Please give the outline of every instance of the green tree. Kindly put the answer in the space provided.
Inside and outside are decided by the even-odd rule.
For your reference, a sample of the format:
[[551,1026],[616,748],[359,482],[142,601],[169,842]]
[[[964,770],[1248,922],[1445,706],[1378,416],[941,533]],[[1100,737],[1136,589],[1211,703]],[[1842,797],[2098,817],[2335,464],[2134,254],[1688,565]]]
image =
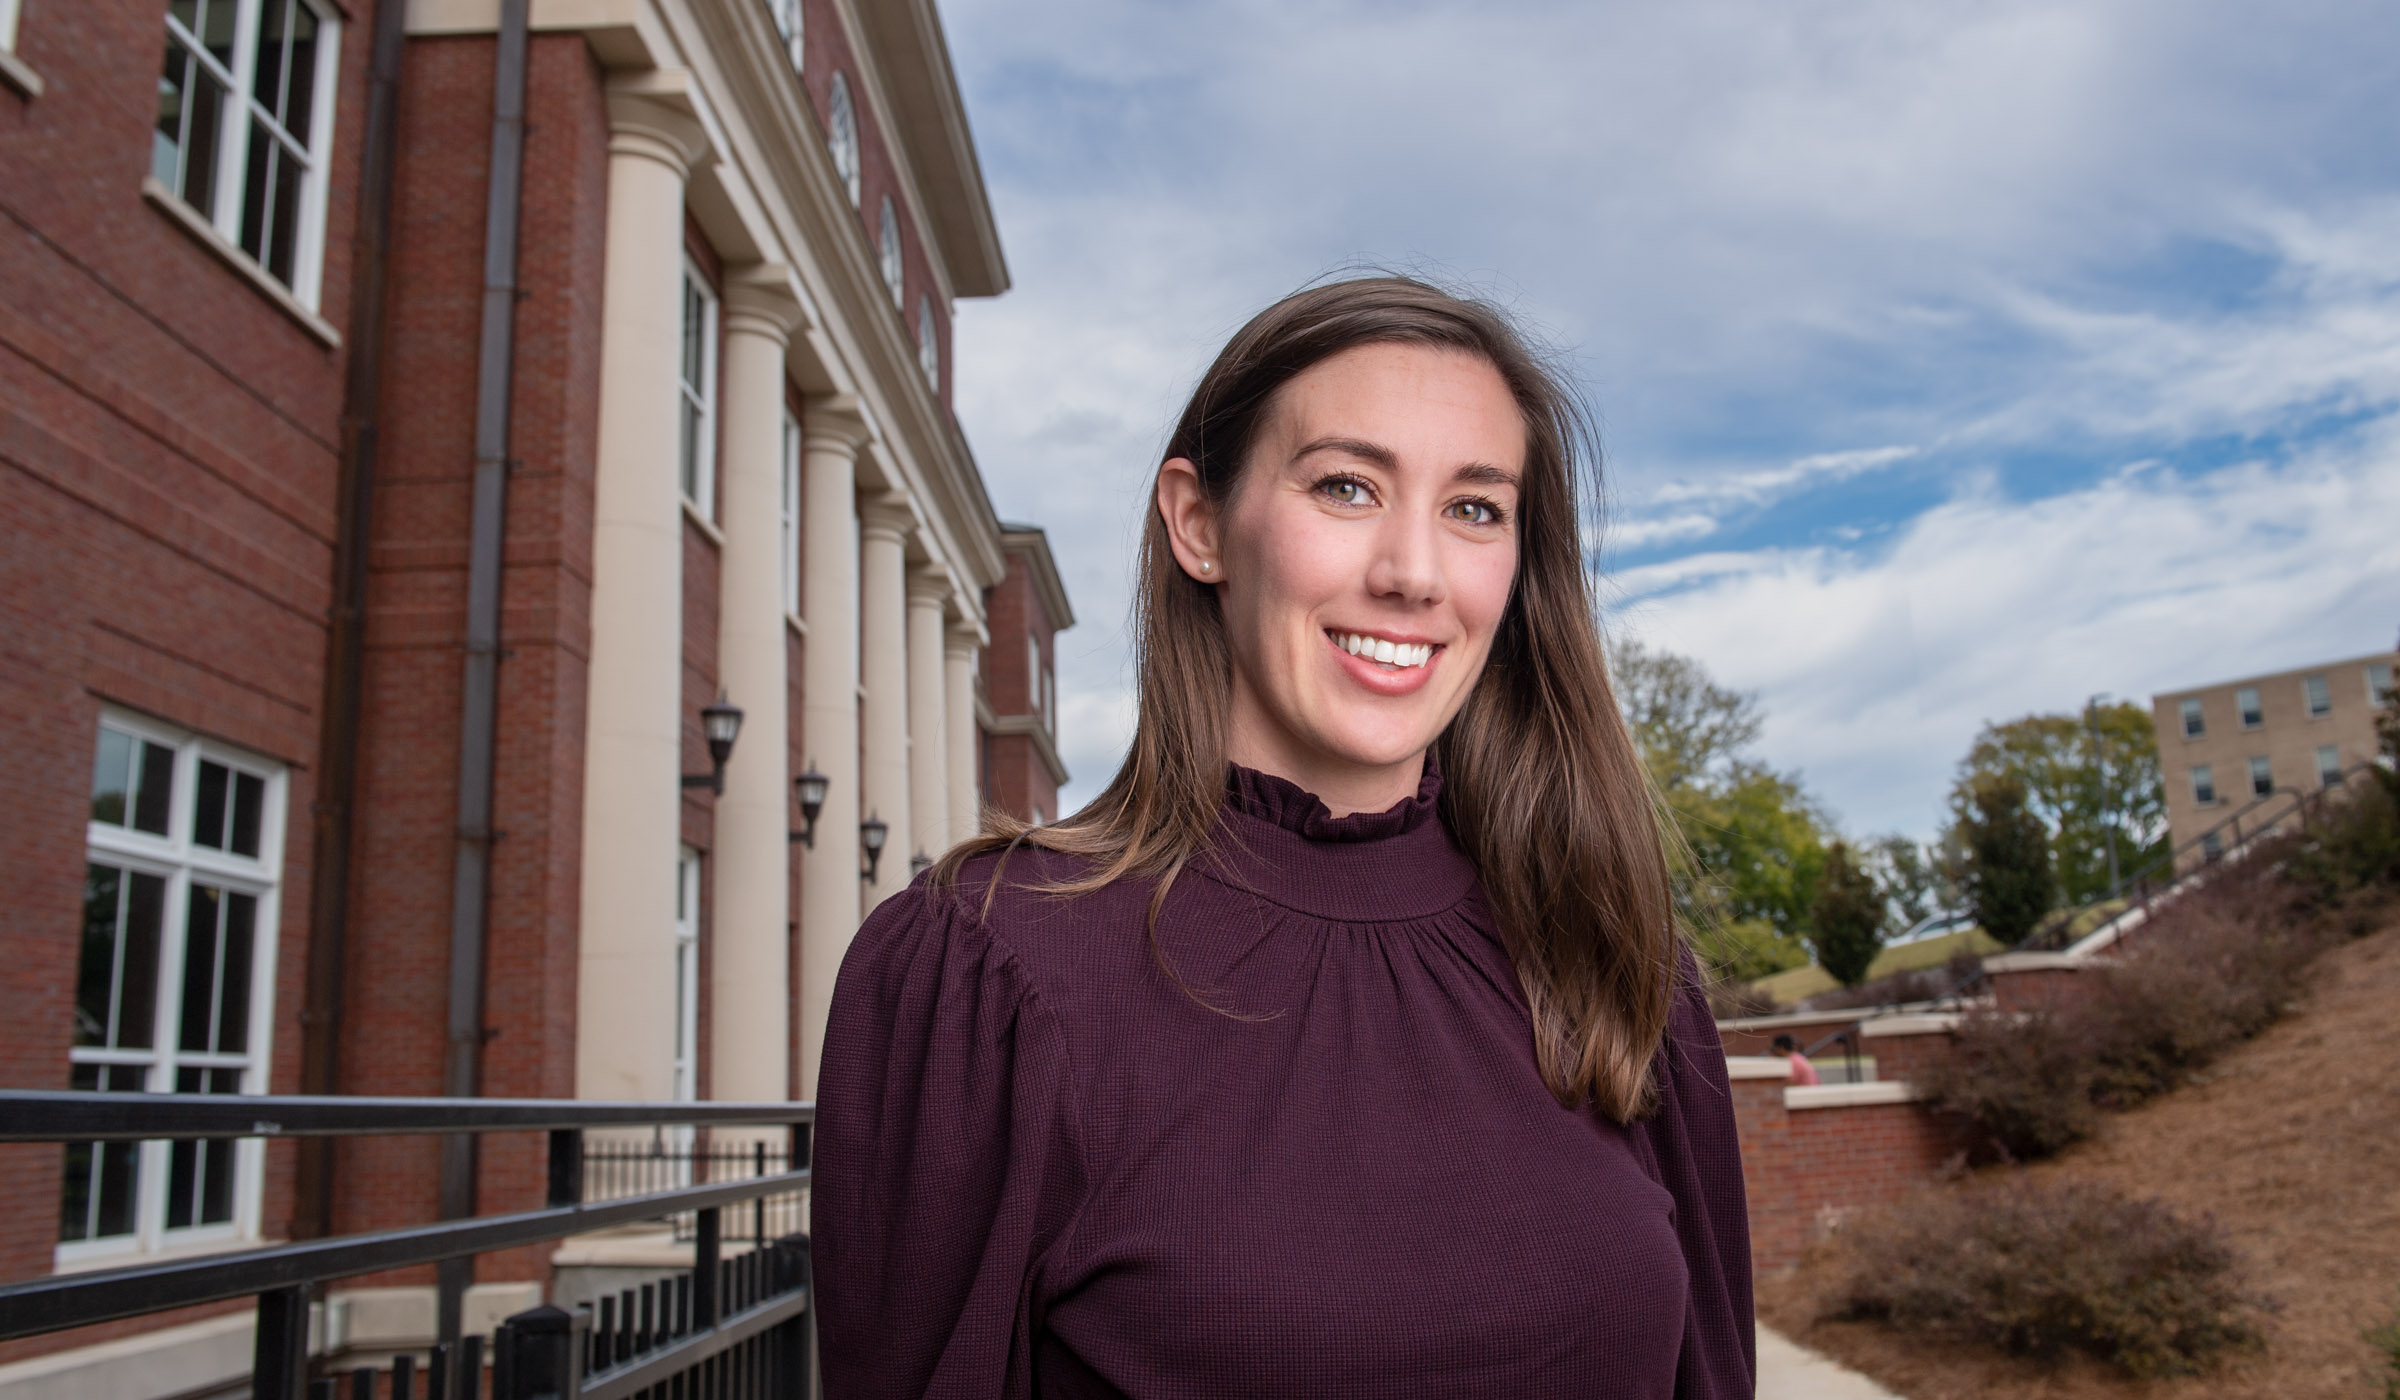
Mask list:
[[1970,813],[1977,783],[2005,774],[2024,787],[2028,808],[2044,826],[2060,893],[2070,906],[2091,902],[2109,894],[2109,847],[2114,840],[2120,872],[2129,875],[2166,851],[2164,795],[2151,715],[2136,703],[2097,706],[2088,723],[2085,715],[2037,714],[2001,723],[1986,723],[1963,762],[1951,793],[1952,810],[1962,818]]
[[1748,755],[1763,722],[1754,697],[1718,686],[1697,661],[1624,641],[1612,650],[1612,676],[1621,708],[1678,836],[1676,891],[1679,912],[1701,953],[1719,975],[1744,981],[1807,962],[1805,934],[1822,862],[1827,821],[1793,775],[1779,774]]
[[2029,807],[2025,783],[2012,774],[2002,773],[1980,779],[1971,791],[1969,814],[1960,820],[1968,899],[1978,921],[1991,937],[2011,947],[2028,936],[2053,905],[2055,889],[2047,830]]
[[1810,942],[1819,965],[1846,987],[1855,987],[1865,980],[1885,937],[1885,896],[1873,878],[1860,865],[1845,842],[1836,839],[1825,850],[1821,880],[1811,910]]
[[1936,914],[1957,908],[1961,902],[1937,850],[1933,850],[1904,835],[1890,834],[1868,840],[1861,853],[1862,863],[1878,884],[1888,904],[1890,926],[1895,932],[1906,929]]

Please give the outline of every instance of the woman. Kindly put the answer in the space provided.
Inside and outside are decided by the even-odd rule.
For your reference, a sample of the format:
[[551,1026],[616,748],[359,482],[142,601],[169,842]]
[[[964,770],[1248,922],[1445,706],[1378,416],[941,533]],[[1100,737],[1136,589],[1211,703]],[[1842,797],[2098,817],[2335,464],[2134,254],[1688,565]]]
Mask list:
[[1611,697],[1581,559],[1574,402],[1495,310],[1405,279],[1373,278],[1299,292],[1244,326],[1201,381],[1171,440],[1143,536],[1136,620],[1140,712],[1129,758],[1103,795],[1065,823],[972,841],[866,921],[839,975],[821,1073],[814,1205],[821,1362],[828,1397],[1749,1396],[1752,1323],[1744,1199],[1721,1050],[1690,964],[1674,939],[1661,841],[1640,767]]

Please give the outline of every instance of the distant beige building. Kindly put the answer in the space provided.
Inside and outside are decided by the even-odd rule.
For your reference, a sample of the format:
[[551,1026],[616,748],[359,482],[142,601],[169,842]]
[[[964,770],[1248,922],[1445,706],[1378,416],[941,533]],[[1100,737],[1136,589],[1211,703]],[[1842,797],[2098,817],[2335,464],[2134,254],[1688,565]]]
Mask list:
[[[2373,714],[2391,690],[2397,655],[2383,653],[2155,696],[2153,710],[2171,840],[2180,870],[2196,866],[2258,831],[2291,819],[2292,802],[2263,800],[2279,793],[2310,792],[2378,754]],[[2237,829],[2230,819],[2253,810],[2259,826],[2244,820]]]

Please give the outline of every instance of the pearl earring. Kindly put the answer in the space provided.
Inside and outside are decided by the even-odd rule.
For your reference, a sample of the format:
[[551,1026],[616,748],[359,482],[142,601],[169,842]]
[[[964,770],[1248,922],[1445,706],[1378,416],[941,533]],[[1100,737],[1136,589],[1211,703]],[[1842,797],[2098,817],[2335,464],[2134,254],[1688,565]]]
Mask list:
[[1210,561],[1201,561],[1200,568],[1203,573],[1207,573],[1213,571],[1213,563]]

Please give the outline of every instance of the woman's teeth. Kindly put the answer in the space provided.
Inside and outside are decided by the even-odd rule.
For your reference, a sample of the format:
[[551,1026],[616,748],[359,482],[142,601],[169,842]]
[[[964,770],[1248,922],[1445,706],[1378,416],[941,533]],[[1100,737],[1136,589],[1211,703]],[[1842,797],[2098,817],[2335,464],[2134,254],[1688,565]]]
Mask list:
[[1332,634],[1336,644],[1352,655],[1401,668],[1415,667],[1427,663],[1433,651],[1433,645],[1400,643],[1353,633],[1349,634]]

